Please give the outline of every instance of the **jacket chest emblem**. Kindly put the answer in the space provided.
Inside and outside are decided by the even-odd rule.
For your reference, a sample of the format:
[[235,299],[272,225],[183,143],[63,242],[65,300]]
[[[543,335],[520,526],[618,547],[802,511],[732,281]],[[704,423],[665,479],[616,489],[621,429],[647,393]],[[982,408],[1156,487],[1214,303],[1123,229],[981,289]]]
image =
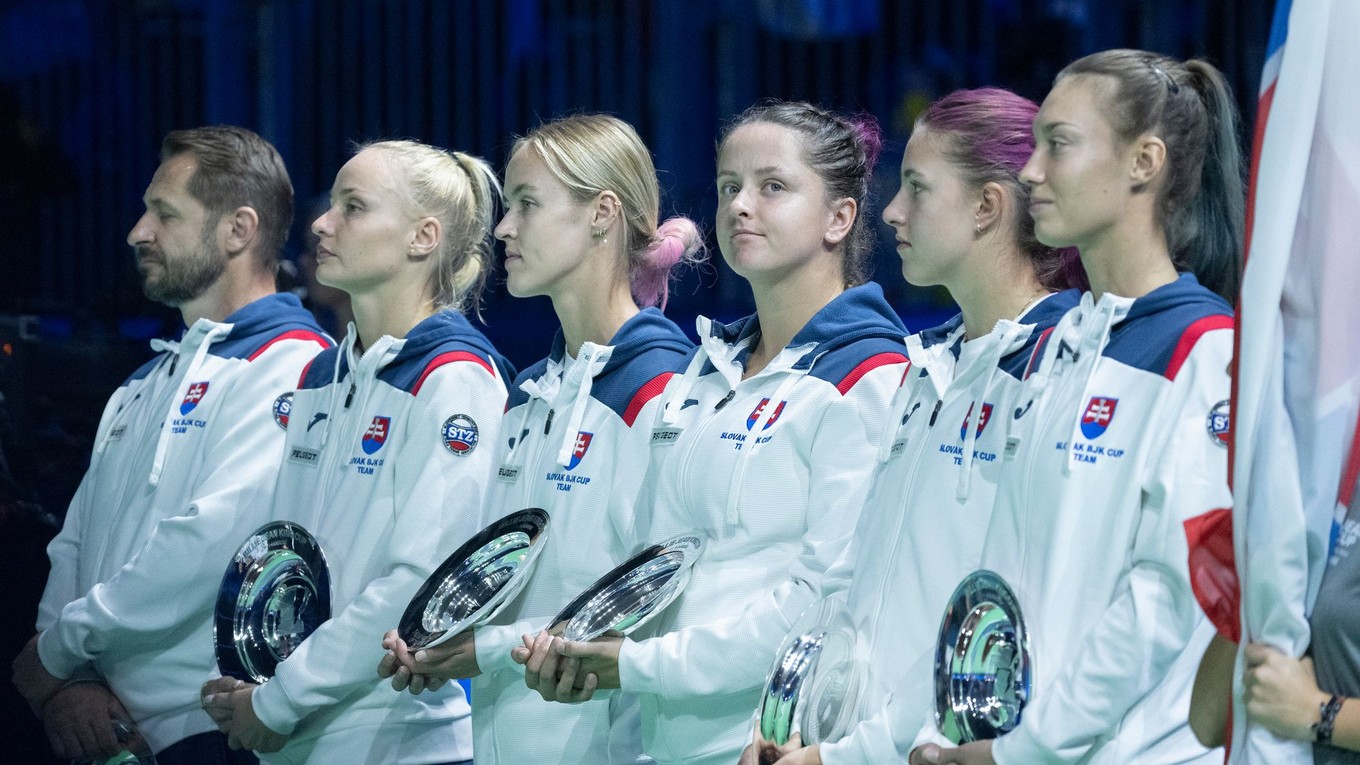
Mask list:
[[573,470],[578,466],[585,457],[595,434],[588,432],[580,431],[577,435],[572,453],[567,465],[565,467],[568,471]]
[[[770,398],[762,398],[748,415],[746,422],[746,428],[749,432],[760,419],[765,409],[770,403]],[[780,401],[762,428],[762,431],[767,430],[778,421],[788,401]]]
[[209,382],[203,381],[191,384],[186,393],[179,410],[181,415],[186,415],[195,409],[207,393],[209,389]]
[[375,416],[366,430],[361,440],[361,447],[365,454],[372,455],[382,449],[388,439],[391,422],[391,418],[386,416]]
[[[980,409],[975,435],[975,439],[981,439],[983,433],[990,419],[994,406],[989,403],[983,403]],[[966,440],[968,427],[973,415],[973,405],[970,405],[969,409],[965,416],[961,425],[960,434],[960,440]]]
[[1088,439],[1094,439],[1104,434],[1112,422],[1117,408],[1118,399],[1099,396],[1093,396],[1089,401],[1082,416],[1080,426],[1081,433]]

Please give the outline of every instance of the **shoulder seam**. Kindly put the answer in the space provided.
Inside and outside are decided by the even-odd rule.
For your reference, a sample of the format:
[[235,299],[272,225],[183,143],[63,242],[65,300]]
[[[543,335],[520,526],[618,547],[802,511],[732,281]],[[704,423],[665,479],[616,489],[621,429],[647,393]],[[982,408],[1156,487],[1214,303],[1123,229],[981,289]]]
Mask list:
[[881,352],[868,357],[853,368],[835,387],[843,397],[867,374],[878,367],[898,363],[904,363],[908,361],[907,357],[901,352]]
[[657,375],[639,387],[622,414],[622,418],[626,426],[631,428],[642,409],[647,403],[662,393],[671,378],[676,373],[668,371]]
[[1056,326],[1050,326],[1044,330],[1036,340],[1029,359],[1021,376],[1021,380],[1028,379],[1034,369],[1035,364],[1042,355],[1047,342]]
[[284,332],[268,340],[247,357],[246,361],[253,361],[275,344],[288,340],[298,340],[316,342],[323,350],[331,346],[322,334],[309,330],[297,329]]
[[1196,344],[1201,337],[1209,332],[1224,329],[1234,329],[1234,320],[1232,316],[1217,314],[1203,317],[1193,322],[1183,331],[1165,371],[1163,376],[1170,380],[1174,380]]
[[451,363],[462,362],[472,362],[477,364],[487,371],[492,377],[496,377],[496,373],[488,361],[475,354],[468,351],[449,351],[436,356],[428,363],[410,391],[412,395],[417,395],[426,380],[437,368]]

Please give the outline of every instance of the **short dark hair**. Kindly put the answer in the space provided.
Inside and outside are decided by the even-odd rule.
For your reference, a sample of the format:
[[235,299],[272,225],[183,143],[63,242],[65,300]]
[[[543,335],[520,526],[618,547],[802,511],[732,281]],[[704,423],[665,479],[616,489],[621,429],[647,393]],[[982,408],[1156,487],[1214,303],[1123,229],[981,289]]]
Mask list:
[[262,267],[272,269],[276,267],[292,223],[294,209],[293,188],[282,158],[271,144],[252,131],[240,127],[223,125],[173,131],[162,142],[160,157],[162,161],[184,154],[192,154],[197,160],[197,167],[187,186],[188,192],[205,207],[213,220],[242,206],[253,208],[259,217],[259,245],[256,250]]

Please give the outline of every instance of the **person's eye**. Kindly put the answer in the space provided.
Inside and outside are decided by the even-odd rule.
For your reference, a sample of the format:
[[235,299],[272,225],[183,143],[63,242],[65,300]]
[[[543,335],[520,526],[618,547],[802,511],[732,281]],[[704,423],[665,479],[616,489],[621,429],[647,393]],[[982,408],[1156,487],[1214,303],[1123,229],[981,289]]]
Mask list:
[[773,192],[780,192],[785,190],[785,185],[778,181],[767,181],[765,184],[766,191]]
[[720,183],[718,186],[718,192],[720,196],[733,196],[737,191],[737,185],[729,182],[727,183]]

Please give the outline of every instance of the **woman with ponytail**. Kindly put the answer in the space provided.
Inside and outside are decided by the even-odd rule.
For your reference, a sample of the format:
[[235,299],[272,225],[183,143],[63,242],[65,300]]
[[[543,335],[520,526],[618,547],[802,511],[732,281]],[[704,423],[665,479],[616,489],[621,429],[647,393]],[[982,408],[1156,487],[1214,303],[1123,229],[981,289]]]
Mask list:
[[506,245],[507,286],[515,297],[549,296],[561,325],[548,356],[522,373],[511,388],[486,522],[526,507],[543,507],[551,514],[551,530],[529,583],[493,622],[412,656],[393,631],[384,643],[390,650],[378,672],[415,692],[449,678],[472,678],[474,733],[478,765],[548,762],[584,765],[637,762],[640,745],[635,697],[615,693],[604,703],[574,706],[546,705],[523,683],[523,669],[510,656],[525,634],[542,629],[562,606],[635,551],[614,524],[631,518],[646,469],[651,420],[667,380],[682,368],[693,345],[663,313],[671,269],[702,256],[702,240],[694,222],[679,216],[659,224],[660,190],[649,151],[631,126],[611,116],[582,113],[540,125],[515,143],[505,176],[507,209],[495,232]]
[[364,146],[337,174],[329,209],[312,224],[318,243],[317,280],[350,293],[355,318],[341,347],[321,353],[305,371],[280,426],[287,430],[284,460],[278,480],[273,518],[299,523],[316,537],[330,564],[331,616],[279,664],[270,682],[257,686],[225,678],[206,685],[204,703],[234,746],[254,749],[269,763],[389,763],[415,765],[471,761],[472,741],[467,700],[457,684],[420,698],[394,693],[373,683],[384,628],[398,621],[409,599],[452,548],[478,530],[506,398],[505,381],[513,376],[503,359],[461,312],[476,309],[491,260],[490,234],[499,187],[493,172],[482,160],[409,141],[385,141]]
[[1195,669],[1213,631],[1191,591],[1188,537],[1202,514],[1231,505],[1226,479],[1233,320],[1230,303],[1239,274],[1244,193],[1232,100],[1221,74],[1205,61],[1184,62],[1144,51],[1111,50],[1082,58],[1061,71],[1033,123],[1037,146],[1020,179],[1029,185],[1036,235],[1045,244],[1078,248],[1092,290],[1056,326],[1011,418],[1007,417],[1006,461],[980,564],[1002,576],[1013,588],[1030,630],[1034,677],[1031,695],[1016,727],[1000,737],[955,748],[940,739],[913,752],[911,762],[1174,763],[1222,761],[1197,741],[1186,722]]
[[1007,90],[986,88],[956,91],[930,104],[917,120],[901,161],[900,189],[882,215],[894,229],[903,276],[915,286],[946,286],[962,311],[941,325],[907,337],[906,350],[912,365],[894,395],[876,457],[877,470],[850,547],[823,580],[822,595],[844,591],[846,608],[873,683],[866,706],[870,713],[841,740],[802,747],[797,735],[782,747],[757,736],[742,764],[812,765],[819,762],[864,765],[904,761],[933,701],[933,659],[939,620],[958,581],[978,567],[982,541],[1003,467],[1005,427],[1032,361],[1058,320],[1076,304],[1085,281],[1075,250],[1048,247],[1035,239],[1027,189],[1017,178],[1035,146],[1030,127],[1038,105]]
[[823,573],[846,545],[868,486],[884,412],[907,364],[901,343],[906,332],[877,285],[867,282],[867,190],[880,143],[876,125],[803,103],[769,102],[747,109],[724,134],[718,149],[718,239],[724,259],[752,288],[757,314],[727,325],[700,318],[700,346],[661,396],[659,411],[652,421],[651,462],[642,501],[624,538],[636,545],[693,532],[706,539],[687,588],[675,603],[639,633],[580,644],[542,633],[529,641],[525,679],[549,700],[581,701],[597,688],[619,688],[639,694],[644,752],[659,763],[734,764],[749,737],[751,712],[771,657],[792,623],[813,600]]

